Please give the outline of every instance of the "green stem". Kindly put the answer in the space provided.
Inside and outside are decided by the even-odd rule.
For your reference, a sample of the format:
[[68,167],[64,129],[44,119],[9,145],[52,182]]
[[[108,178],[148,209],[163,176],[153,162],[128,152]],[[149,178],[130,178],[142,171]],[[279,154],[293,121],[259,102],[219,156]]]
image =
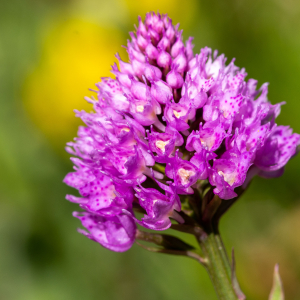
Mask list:
[[206,268],[213,283],[216,292],[220,300],[237,300],[238,298],[233,288],[231,280],[231,269],[229,260],[221,239],[220,235],[212,231],[206,234],[197,235],[197,239],[205,257],[207,261]]
[[226,269],[227,274],[231,279],[231,267],[227,252],[226,251],[224,244],[219,233],[215,233],[214,235],[216,242],[220,255],[221,256]]

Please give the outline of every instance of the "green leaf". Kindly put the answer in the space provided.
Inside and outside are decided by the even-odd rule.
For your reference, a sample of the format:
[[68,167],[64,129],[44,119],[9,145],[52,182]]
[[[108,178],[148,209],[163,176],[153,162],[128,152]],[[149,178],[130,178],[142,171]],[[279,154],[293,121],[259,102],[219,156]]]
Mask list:
[[284,300],[284,295],[282,283],[279,273],[279,265],[277,264],[276,263],[274,271],[273,284],[271,292],[269,298],[269,300]]

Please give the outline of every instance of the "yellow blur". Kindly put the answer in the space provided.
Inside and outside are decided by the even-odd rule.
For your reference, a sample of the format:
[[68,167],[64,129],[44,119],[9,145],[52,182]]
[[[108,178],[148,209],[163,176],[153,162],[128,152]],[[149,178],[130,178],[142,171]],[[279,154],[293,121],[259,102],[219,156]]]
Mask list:
[[33,120],[56,148],[60,147],[62,151],[65,143],[73,139],[76,134],[77,127],[80,122],[74,115],[73,109],[84,109],[89,111],[93,108],[84,100],[84,96],[93,94],[87,89],[95,87],[95,82],[100,81],[100,77],[111,76],[110,67],[116,59],[114,58],[114,54],[121,50],[121,45],[125,40],[117,29],[104,28],[94,23],[78,19],[71,19],[57,25],[55,29],[47,36],[44,47],[41,59],[37,67],[26,81],[24,95],[25,106]]

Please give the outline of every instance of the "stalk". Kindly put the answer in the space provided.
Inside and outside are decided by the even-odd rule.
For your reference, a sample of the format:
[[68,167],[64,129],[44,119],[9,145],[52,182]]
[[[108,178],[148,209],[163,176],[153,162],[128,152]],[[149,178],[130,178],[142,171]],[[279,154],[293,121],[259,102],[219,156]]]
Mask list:
[[211,231],[211,232],[199,235],[195,235],[204,255],[204,259],[207,261],[205,265],[207,272],[208,272],[217,294],[220,300],[239,300],[234,290],[231,280],[231,268],[229,260],[225,249],[219,233]]

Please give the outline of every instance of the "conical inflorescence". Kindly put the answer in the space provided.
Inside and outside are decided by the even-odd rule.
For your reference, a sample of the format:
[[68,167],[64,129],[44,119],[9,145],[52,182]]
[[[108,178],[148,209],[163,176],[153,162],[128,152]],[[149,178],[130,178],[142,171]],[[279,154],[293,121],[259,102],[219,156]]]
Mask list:
[[[182,199],[187,195],[192,195],[201,183],[208,182],[216,195],[225,200],[236,197],[235,188],[247,184],[254,175],[269,177],[280,176],[286,163],[295,153],[300,138],[287,126],[276,126],[275,119],[279,114],[282,103],[272,105],[267,98],[267,83],[257,90],[257,81],[252,79],[245,81],[246,71],[235,66],[233,61],[226,65],[226,58],[206,47],[202,49],[199,54],[193,55],[192,37],[183,43],[182,33],[167,15],[148,13],[143,23],[139,18],[139,24],[127,45],[129,63],[123,62],[117,54],[120,68],[115,64],[111,69],[116,78],[103,78],[97,85],[97,99],[87,98],[94,108],[93,113],[75,111],[87,126],[80,127],[74,142],[68,143],[67,151],[72,154],[75,171],[65,177],[64,182],[78,190],[82,197],[67,196],[68,200],[78,203],[84,211],[74,213],[88,231],[79,231],[109,249],[115,251],[125,251],[131,247],[135,237],[137,223],[147,228],[155,230],[165,230],[171,226],[170,216],[176,219],[176,212],[180,212]],[[145,212],[141,220],[135,217],[135,210]]]

